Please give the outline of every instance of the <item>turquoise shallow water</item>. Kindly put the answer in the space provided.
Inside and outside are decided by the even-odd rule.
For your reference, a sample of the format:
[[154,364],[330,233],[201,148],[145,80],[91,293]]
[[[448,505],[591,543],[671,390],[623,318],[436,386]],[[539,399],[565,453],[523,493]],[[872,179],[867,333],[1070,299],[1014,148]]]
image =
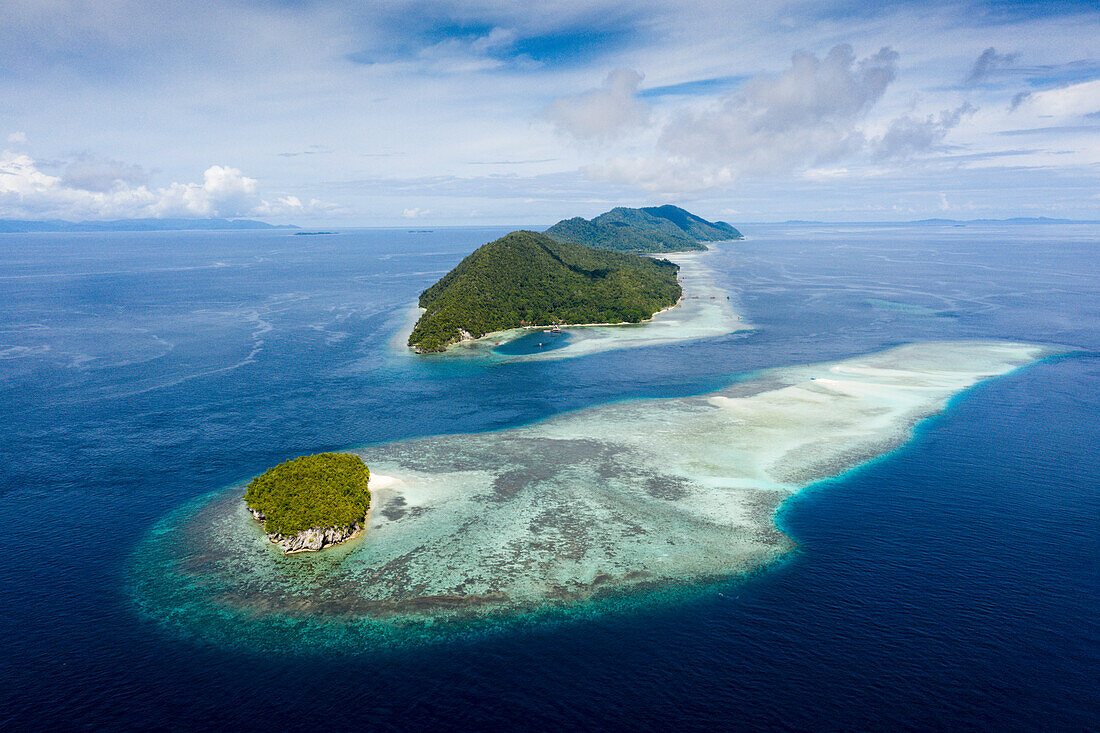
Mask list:
[[[629,718],[656,728],[733,722],[745,728],[970,727],[1013,729],[1096,727],[1100,634],[1094,610],[1097,598],[1100,379],[1095,226],[1017,227],[745,227],[749,241],[715,252],[713,269],[757,330],[715,338],[545,362],[490,364],[401,358],[388,349],[418,291],[499,230],[439,230],[430,236],[375,230],[314,239],[263,233],[45,236],[4,235],[0,272],[8,296],[0,306],[0,388],[8,437],[0,447],[0,509],[7,541],[1,623],[4,722],[112,726],[198,725],[213,719],[250,727],[259,708],[292,729],[363,708],[380,728],[612,724]],[[293,454],[437,435],[508,429],[565,412],[638,398],[674,398],[710,392],[770,368],[843,359],[904,343],[948,339],[993,339],[1069,346],[1069,353],[975,388],[917,429],[914,439],[885,457],[784,503],[779,524],[798,544],[795,552],[746,581],[692,588],[659,603],[598,608],[578,616],[529,617],[519,624],[449,632],[430,644],[376,644],[315,623],[330,644],[293,625],[261,640],[197,635],[186,608],[176,626],[150,621],[133,603],[134,554],[156,526],[172,526],[172,514]]]

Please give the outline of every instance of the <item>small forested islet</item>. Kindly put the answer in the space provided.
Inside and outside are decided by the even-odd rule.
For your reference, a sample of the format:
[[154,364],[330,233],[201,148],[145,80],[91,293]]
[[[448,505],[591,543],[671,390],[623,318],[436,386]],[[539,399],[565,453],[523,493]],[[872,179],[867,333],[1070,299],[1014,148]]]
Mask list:
[[244,496],[245,503],[257,518],[262,520],[267,534],[291,537],[305,530],[320,528],[343,528],[356,526],[364,520],[370,505],[369,470],[359,456],[345,453],[322,453],[295,458],[276,465],[250,482]]

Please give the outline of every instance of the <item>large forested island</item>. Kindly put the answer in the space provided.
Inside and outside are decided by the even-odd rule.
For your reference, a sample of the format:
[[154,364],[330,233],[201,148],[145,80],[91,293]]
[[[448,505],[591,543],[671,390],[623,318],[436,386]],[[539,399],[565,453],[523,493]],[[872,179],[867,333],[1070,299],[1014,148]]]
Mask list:
[[482,337],[488,333],[530,326],[547,326],[558,324],[637,323],[678,302],[682,291],[677,280],[678,266],[665,260],[596,249],[569,242],[562,242],[532,231],[516,231],[479,248],[420,296],[419,306],[426,309],[416,324],[407,342],[418,352],[438,352],[459,341]]
[[655,207],[632,208],[618,207],[590,220],[577,217],[561,221],[546,230],[546,234],[556,240],[578,243],[596,248],[628,252],[643,253],[706,250],[705,242],[723,241],[743,238],[740,232],[728,223],[708,221],[676,206],[664,205]]
[[362,529],[370,505],[369,470],[358,455],[343,453],[322,453],[296,458],[279,464],[251,481],[244,497],[246,505],[254,517],[262,522],[270,540],[284,548],[287,553],[318,550],[353,537]]

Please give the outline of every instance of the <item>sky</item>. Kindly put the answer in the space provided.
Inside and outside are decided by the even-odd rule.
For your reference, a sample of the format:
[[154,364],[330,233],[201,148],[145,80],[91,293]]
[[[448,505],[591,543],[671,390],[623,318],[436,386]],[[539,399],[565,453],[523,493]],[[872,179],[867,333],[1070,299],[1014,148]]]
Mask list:
[[790,220],[859,221],[1036,216],[1100,220],[1100,12],[1094,2],[804,0],[800,1],[572,0],[525,3],[488,0],[354,2],[270,0],[0,0],[0,218],[89,220],[155,217],[243,217],[305,226],[543,225],[571,216],[593,216],[617,205],[677,204],[706,217],[735,223]]

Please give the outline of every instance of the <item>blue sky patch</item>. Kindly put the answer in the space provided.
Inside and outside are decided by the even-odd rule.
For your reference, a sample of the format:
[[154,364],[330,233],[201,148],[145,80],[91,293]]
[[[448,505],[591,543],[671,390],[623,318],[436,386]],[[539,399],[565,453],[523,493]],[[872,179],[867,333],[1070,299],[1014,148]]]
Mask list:
[[649,99],[656,99],[664,97],[687,96],[699,96],[712,95],[730,90],[739,86],[751,77],[740,75],[723,76],[700,79],[674,84],[652,87],[640,90],[637,96]]
[[554,66],[564,66],[579,65],[629,46],[635,39],[637,34],[632,23],[614,23],[599,27],[584,26],[559,30],[517,40],[509,50],[509,55],[526,57],[538,62]]

